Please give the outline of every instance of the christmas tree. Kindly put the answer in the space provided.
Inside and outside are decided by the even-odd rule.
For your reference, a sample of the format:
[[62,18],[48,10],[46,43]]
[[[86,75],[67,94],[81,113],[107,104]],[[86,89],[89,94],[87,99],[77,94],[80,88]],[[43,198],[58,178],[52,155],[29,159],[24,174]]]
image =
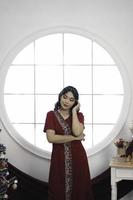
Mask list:
[[[11,188],[16,189],[17,187],[18,180],[17,179],[15,176],[11,177],[9,176],[8,165],[8,159],[4,156],[6,156],[6,149],[5,145],[1,144],[0,145],[0,200],[8,199],[8,194],[7,194],[9,187],[13,187]],[[0,131],[1,133],[1,128]]]

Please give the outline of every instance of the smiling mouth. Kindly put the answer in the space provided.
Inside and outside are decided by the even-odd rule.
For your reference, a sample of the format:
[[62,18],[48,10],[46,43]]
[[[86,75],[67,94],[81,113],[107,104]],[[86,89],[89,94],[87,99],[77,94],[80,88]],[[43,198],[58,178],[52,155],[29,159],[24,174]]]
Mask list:
[[64,104],[63,103],[64,107],[68,107],[69,105]]

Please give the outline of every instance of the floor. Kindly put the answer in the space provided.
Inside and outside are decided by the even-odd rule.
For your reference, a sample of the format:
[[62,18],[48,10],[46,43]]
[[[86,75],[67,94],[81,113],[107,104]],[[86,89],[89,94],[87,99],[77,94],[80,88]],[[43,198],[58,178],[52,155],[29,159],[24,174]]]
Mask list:
[[[8,164],[9,168],[10,176],[16,176],[18,180],[18,187],[16,191],[12,190],[12,188],[9,188],[8,192],[10,199],[11,200],[30,200],[28,199],[37,200],[47,200],[48,194],[48,184],[44,182],[38,180],[24,173],[13,166],[9,163]],[[110,169],[108,169],[101,175],[100,175],[92,181],[93,190],[94,198],[96,200],[111,200],[111,188],[110,181],[111,183],[110,176]],[[125,180],[117,183],[118,187],[118,199],[121,200],[133,200],[133,181],[129,181]]]
[[133,200],[133,191],[132,191],[129,193],[124,197],[119,200]]

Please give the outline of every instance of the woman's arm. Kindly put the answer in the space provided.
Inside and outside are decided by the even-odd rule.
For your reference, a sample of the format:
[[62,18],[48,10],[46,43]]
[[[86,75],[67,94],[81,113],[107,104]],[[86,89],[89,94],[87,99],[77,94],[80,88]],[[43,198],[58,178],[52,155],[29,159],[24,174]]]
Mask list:
[[83,134],[84,127],[83,123],[80,122],[78,118],[78,113],[77,113],[80,108],[80,104],[78,103],[72,110],[72,129],[74,136],[81,136],[79,135]]
[[47,139],[49,143],[57,143],[57,144],[69,142],[76,140],[84,140],[84,134],[83,134],[78,137],[77,137],[70,135],[61,135],[55,134],[55,131],[50,129],[49,128],[46,132],[47,136]]

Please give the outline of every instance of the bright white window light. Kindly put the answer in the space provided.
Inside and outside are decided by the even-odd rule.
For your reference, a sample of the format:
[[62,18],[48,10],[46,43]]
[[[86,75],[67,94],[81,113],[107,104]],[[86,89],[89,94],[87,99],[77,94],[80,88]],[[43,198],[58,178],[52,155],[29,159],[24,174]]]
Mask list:
[[16,57],[8,70],[5,82],[4,93],[4,101],[7,114],[10,122],[17,132],[19,134],[28,142],[37,147],[49,152],[51,151],[51,145],[47,141],[46,136],[43,131],[44,124],[47,112],[53,109],[58,97],[58,93],[66,86],[71,85],[78,89],[80,96],[81,110],[84,114],[85,120],[85,128],[84,132],[86,136],[86,140],[83,143],[86,149],[94,147],[105,139],[111,132],[116,125],[122,108],[124,93],[122,78],[118,68],[109,53],[102,47],[94,41],[85,37],[79,35],[68,33],[58,33],[45,36],[34,41],[22,50]]

